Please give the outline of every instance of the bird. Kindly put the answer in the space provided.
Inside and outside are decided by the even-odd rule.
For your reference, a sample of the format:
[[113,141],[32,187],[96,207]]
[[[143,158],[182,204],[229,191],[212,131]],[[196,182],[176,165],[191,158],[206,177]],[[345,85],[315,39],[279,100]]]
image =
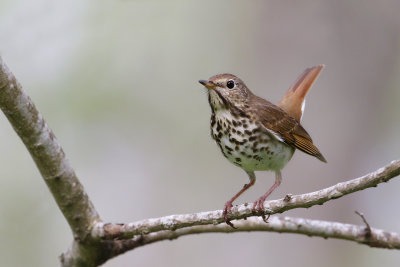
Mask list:
[[249,182],[225,204],[223,212],[224,221],[230,226],[235,228],[229,217],[232,207],[232,203],[255,183],[256,179],[255,171],[275,171],[275,181],[268,191],[254,202],[252,209],[255,214],[260,214],[266,222],[264,207],[265,199],[281,184],[282,178],[281,171],[290,160],[296,149],[315,157],[324,163],[328,162],[314,144],[310,136],[300,123],[305,105],[305,97],[325,65],[318,65],[306,69],[298,78],[276,105],[252,93],[241,79],[234,75],[227,73],[215,75],[206,80],[198,80],[208,91],[208,101],[211,108],[211,135],[223,154],[230,162],[244,170],[249,178]]

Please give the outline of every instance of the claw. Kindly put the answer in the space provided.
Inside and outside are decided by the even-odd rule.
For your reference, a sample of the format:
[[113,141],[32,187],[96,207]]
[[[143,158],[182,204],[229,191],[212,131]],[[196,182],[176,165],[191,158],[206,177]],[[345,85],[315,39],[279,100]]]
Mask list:
[[225,205],[225,207],[223,213],[224,220],[226,224],[227,224],[234,229],[237,229],[237,227],[235,227],[233,223],[229,220],[228,215],[230,213],[232,206],[232,204],[229,200]]
[[264,204],[265,199],[263,196],[256,201],[254,202],[252,210],[254,212],[252,213],[261,214],[260,216],[261,216],[264,222],[268,223],[268,220],[270,216],[271,215],[269,211],[265,211]]
[[265,223],[269,223],[268,220],[270,218],[270,214],[269,213],[267,217],[265,217],[265,213],[264,215],[263,213],[262,218]]
[[223,212],[223,216],[226,223],[230,226],[235,229],[237,229],[231,222],[228,217],[229,214],[231,210],[233,201],[239,197],[242,193],[252,186],[255,182],[256,177],[255,176],[254,172],[248,172],[246,171],[249,176],[250,181],[247,185],[246,183],[241,190],[227,202],[226,201],[225,207]]
[[229,220],[224,221],[227,223],[225,224],[227,224],[234,229],[238,229],[238,228],[234,226],[234,224]]
[[[268,220],[271,214],[269,212],[265,211],[263,203],[265,202],[261,202],[259,208],[259,212],[263,213],[262,214],[261,216],[264,222],[267,223],[268,223]],[[266,218],[266,214],[268,215]]]
[[[264,221],[264,222],[268,223],[268,220],[270,216],[270,212],[264,210],[264,203],[266,199],[275,189],[275,188],[279,186],[281,182],[281,175],[280,171],[276,171],[275,183],[272,186],[267,192],[256,201],[254,202],[252,210],[254,214],[262,214],[259,216],[261,216]],[[268,217],[264,216],[268,213]]]

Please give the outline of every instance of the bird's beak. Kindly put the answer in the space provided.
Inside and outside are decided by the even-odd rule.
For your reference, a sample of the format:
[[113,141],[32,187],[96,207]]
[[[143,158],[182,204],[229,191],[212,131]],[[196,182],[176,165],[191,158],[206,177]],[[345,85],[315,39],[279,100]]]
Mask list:
[[214,89],[218,86],[216,84],[210,81],[204,80],[199,80],[199,84],[200,83],[206,87],[206,88],[210,89]]

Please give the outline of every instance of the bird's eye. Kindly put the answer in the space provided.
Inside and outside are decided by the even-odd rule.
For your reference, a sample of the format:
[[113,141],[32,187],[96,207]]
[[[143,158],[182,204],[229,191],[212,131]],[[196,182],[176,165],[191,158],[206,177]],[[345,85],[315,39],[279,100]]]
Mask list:
[[232,89],[235,85],[233,80],[229,80],[227,83],[227,87],[230,89]]

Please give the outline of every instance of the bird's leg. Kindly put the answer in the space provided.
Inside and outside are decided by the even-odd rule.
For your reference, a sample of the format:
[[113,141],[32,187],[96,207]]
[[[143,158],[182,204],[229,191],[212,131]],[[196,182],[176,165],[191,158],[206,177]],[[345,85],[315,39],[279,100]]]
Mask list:
[[266,223],[269,217],[269,214],[267,219],[265,216],[264,207],[264,203],[266,199],[281,183],[282,177],[280,171],[276,171],[275,174],[275,182],[269,190],[262,196],[256,201],[254,202],[252,210],[253,210],[254,213],[256,210],[262,214],[261,216]]
[[249,183],[244,185],[242,189],[228,201],[226,202],[225,207],[223,212],[223,216],[226,223],[233,228],[235,228],[236,229],[229,219],[228,216],[230,212],[232,207],[232,203],[244,192],[253,185],[254,185],[256,178],[254,172],[248,172],[246,171],[249,176],[250,181],[249,182]]

